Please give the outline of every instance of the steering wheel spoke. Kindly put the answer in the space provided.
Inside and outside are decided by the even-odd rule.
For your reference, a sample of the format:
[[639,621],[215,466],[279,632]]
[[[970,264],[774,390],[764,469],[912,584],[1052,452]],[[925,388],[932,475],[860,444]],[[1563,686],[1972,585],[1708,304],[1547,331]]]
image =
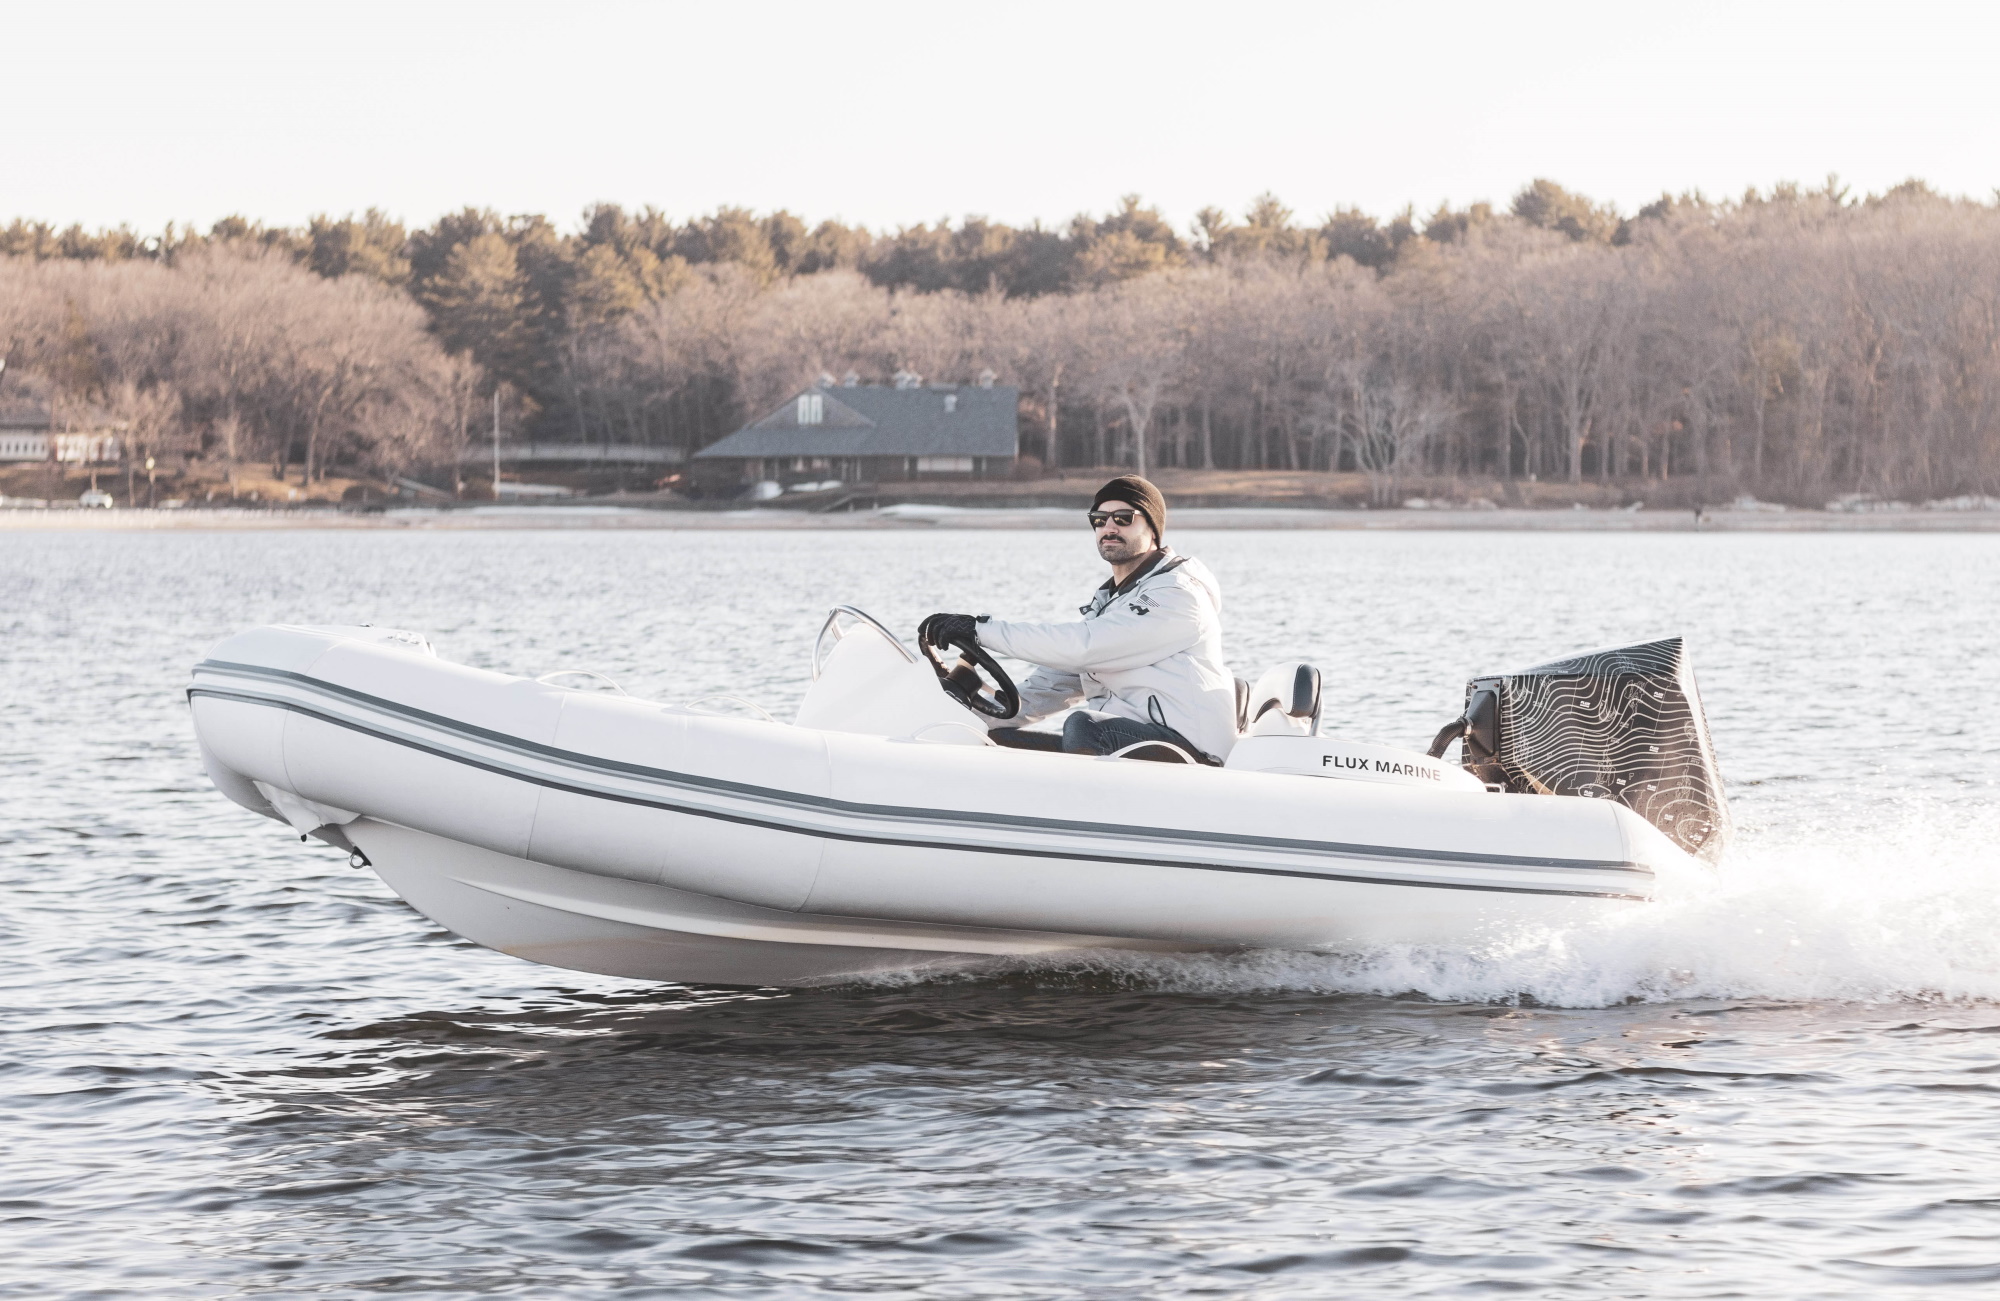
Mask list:
[[945,692],[967,708],[997,720],[1011,719],[1018,714],[1020,705],[1019,692],[1009,676],[975,638],[948,639],[947,647],[957,653],[956,662],[948,667],[938,647],[934,646],[926,630],[919,631],[918,646],[935,671]]

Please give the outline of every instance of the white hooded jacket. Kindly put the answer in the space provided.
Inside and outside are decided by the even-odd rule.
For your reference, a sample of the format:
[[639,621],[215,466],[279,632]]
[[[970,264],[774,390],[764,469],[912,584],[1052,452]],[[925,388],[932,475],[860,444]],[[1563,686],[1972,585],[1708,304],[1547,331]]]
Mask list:
[[1221,658],[1220,585],[1200,561],[1178,555],[1164,545],[1158,558],[1119,586],[1108,579],[1080,609],[1081,621],[1057,623],[1007,622],[982,615],[976,634],[982,646],[995,653],[1040,666],[1020,684],[1021,714],[1007,725],[1024,724],[1077,705],[1138,721],[1163,721],[1217,760],[1226,757],[1236,738],[1234,677]]

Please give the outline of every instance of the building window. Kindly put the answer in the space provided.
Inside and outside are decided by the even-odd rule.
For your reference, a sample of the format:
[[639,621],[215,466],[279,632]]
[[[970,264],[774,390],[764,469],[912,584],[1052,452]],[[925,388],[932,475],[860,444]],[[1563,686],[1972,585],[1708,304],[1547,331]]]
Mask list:
[[916,458],[916,472],[921,473],[972,473],[974,467],[972,458],[968,456],[925,456]]
[[944,398],[944,409],[947,414],[954,413],[956,409],[958,398],[957,393],[947,394]]
[[796,410],[796,422],[800,425],[818,425],[824,422],[824,404],[822,394],[801,394],[797,399]]

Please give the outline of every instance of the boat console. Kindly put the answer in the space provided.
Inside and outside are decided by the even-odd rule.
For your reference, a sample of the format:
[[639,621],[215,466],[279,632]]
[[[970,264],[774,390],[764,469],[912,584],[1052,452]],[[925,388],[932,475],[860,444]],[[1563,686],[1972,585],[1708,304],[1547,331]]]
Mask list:
[[911,653],[892,632],[857,607],[839,606],[831,610],[814,645],[811,683],[794,721],[799,727],[952,745],[989,745],[985,718],[966,707],[959,699],[940,690],[939,681],[931,666]]

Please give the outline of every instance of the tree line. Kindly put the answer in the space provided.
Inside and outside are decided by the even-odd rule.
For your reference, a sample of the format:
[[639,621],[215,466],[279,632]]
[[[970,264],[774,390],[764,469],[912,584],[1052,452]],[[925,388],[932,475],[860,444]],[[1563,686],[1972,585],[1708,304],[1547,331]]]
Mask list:
[[405,466],[450,459],[497,387],[516,427],[543,439],[700,448],[826,374],[964,380],[989,367],[1023,390],[1023,451],[1047,465],[1361,470],[1384,501],[1411,479],[1675,480],[1700,492],[1814,502],[1839,494],[1945,495],[2000,487],[2000,205],[1943,197],[1914,181],[1877,196],[1787,185],[1725,201],[1667,196],[1629,216],[1539,179],[1499,209],[1485,204],[1381,220],[1349,209],[1306,223],[1267,195],[1238,217],[1207,208],[1182,232],[1136,198],[1057,228],[945,221],[888,232],[729,208],[685,221],[601,204],[568,234],[546,219],[467,209],[414,232],[378,212],[275,229],[232,218],[204,233],[58,230],[20,220],[0,231],[0,334],[11,368],[61,401],[110,405],[169,442],[318,475],[331,465]]

